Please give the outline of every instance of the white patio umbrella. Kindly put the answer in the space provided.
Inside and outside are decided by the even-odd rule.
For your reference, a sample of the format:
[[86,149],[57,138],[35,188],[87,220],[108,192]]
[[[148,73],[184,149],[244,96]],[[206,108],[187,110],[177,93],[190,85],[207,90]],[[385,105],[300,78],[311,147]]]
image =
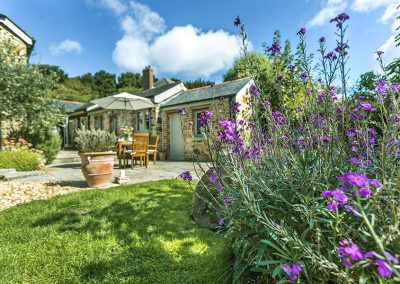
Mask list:
[[154,107],[154,105],[150,99],[138,96],[124,92],[119,94],[107,97],[97,99],[90,101],[95,104],[96,104],[104,109],[117,110],[139,110]]

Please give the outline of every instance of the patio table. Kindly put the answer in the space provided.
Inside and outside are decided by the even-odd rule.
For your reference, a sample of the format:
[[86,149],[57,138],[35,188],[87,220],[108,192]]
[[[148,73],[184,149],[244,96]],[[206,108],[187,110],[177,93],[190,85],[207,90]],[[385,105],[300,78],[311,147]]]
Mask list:
[[119,141],[117,142],[117,146],[118,152],[117,150],[119,162],[119,166],[121,169],[121,157],[125,147],[132,146],[132,141]]

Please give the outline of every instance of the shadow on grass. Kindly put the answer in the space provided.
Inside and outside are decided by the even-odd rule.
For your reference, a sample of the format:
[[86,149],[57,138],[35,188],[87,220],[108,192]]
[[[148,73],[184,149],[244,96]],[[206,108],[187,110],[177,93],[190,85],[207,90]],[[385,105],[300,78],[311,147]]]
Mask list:
[[[216,263],[216,251],[222,252],[221,248],[214,249],[219,243],[210,231],[198,228],[190,218],[189,211],[191,195],[184,186],[176,184],[174,189],[156,187],[152,187],[134,192],[135,188],[123,187],[105,192],[102,198],[107,198],[108,194],[113,195],[112,191],[124,191],[125,197],[119,198],[104,206],[88,206],[91,202],[78,202],[72,208],[60,210],[36,221],[33,227],[56,226],[59,233],[74,232],[81,234],[89,234],[94,241],[105,242],[116,241],[119,247],[116,251],[108,253],[106,257],[101,257],[88,261],[82,266],[76,267],[80,272],[80,281],[85,282],[106,282],[120,278],[129,283],[223,283],[223,281],[206,281],[211,274],[215,273],[215,267],[210,267],[210,263]],[[224,274],[219,270],[219,275]]]

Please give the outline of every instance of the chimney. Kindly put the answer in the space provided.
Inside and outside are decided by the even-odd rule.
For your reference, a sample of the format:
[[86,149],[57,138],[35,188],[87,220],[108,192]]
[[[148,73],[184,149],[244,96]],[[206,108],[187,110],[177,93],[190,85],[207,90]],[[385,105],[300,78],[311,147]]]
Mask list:
[[150,66],[146,66],[143,70],[143,89],[146,90],[154,88],[154,71],[152,67]]

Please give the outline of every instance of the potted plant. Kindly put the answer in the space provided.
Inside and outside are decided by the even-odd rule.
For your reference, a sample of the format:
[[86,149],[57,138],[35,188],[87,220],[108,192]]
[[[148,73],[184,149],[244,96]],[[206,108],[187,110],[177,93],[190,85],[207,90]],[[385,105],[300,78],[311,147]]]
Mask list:
[[134,132],[134,128],[132,127],[125,126],[125,127],[120,128],[120,132],[121,132],[122,136],[121,138],[125,140],[123,141],[128,141],[132,139],[132,136]]
[[102,130],[77,130],[75,141],[78,149],[82,164],[82,172],[89,187],[103,187],[108,185],[111,177],[114,164],[114,158],[116,154],[114,151],[115,147],[116,136],[115,135]]

